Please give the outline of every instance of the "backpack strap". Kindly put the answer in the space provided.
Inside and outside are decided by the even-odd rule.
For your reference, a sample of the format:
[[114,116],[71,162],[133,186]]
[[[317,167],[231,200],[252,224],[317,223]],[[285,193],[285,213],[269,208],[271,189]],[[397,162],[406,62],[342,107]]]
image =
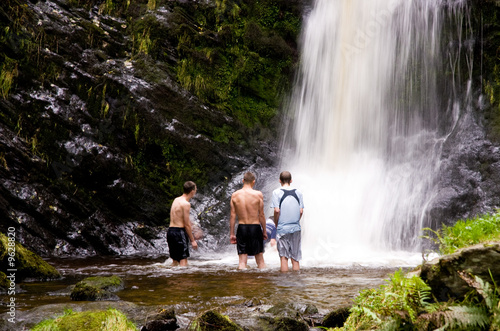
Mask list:
[[280,200],[279,204],[279,208],[281,209],[281,205],[285,198],[289,196],[290,196],[294,197],[297,201],[297,202],[300,206],[300,201],[295,191],[297,190],[295,189],[294,189],[289,190],[281,189],[284,193]]

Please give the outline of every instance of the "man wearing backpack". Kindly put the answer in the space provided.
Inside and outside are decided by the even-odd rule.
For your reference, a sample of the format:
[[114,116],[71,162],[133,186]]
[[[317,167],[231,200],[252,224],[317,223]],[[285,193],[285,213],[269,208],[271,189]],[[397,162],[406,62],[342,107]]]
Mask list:
[[292,259],[292,270],[300,270],[299,262],[302,256],[301,247],[301,233],[300,220],[302,216],[304,206],[302,193],[299,190],[291,188],[292,178],[291,173],[287,171],[283,171],[280,175],[280,181],[281,187],[273,191],[271,204],[271,208],[274,208],[274,221],[277,227],[277,248],[279,253],[281,265],[280,271],[284,272],[288,272],[288,259]]

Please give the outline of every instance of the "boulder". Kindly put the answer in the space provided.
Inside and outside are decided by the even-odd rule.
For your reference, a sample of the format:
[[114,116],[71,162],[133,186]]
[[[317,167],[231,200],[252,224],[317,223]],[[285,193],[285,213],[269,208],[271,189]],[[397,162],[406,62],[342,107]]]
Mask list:
[[120,277],[116,276],[111,276],[109,277],[89,277],[84,279],[78,283],[76,285],[72,291],[70,296],[73,301],[87,301],[110,300],[118,300],[119,298],[114,293],[124,288],[123,281]]
[[242,328],[232,321],[228,317],[217,312],[212,310],[211,310],[204,313],[191,322],[189,330],[200,331],[223,330],[226,331],[242,331]]
[[148,319],[148,320],[145,324],[141,329],[141,331],[160,331],[175,330],[179,328],[179,326],[177,323],[177,319],[175,313],[173,309],[161,309],[157,314]]
[[432,289],[432,293],[439,301],[446,301],[451,298],[461,300],[471,289],[467,283],[461,278],[458,272],[465,272],[479,277],[484,281],[492,282],[492,277],[498,285],[500,282],[500,242],[488,242],[464,248],[452,254],[436,258],[429,262],[424,262],[421,268],[420,276]]
[[323,318],[322,325],[323,327],[332,328],[338,327],[342,327],[349,316],[350,312],[349,314],[350,307],[341,307],[330,312]]

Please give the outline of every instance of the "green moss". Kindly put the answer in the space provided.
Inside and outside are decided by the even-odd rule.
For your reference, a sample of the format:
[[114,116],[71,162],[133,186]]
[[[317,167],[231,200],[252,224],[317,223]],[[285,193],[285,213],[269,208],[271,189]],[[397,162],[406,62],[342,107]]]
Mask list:
[[[60,273],[55,268],[50,265],[39,256],[25,248],[19,243],[15,242],[15,254],[13,263],[13,267],[17,269],[16,274],[16,279],[19,280],[29,278],[39,279],[44,280],[53,279],[61,277]],[[8,237],[4,234],[0,232],[0,260],[2,261],[2,265],[8,265],[9,251],[9,242]]]
[[31,330],[36,331],[54,331],[58,330],[65,331],[77,331],[81,330],[96,331],[106,330],[119,331],[127,331],[138,330],[134,323],[128,320],[124,314],[115,309],[109,309],[106,311],[96,311],[74,312],[70,310],[65,311],[64,315],[59,317],[43,321],[33,327]]
[[2,292],[6,290],[9,286],[9,282],[5,273],[0,271],[0,292]]

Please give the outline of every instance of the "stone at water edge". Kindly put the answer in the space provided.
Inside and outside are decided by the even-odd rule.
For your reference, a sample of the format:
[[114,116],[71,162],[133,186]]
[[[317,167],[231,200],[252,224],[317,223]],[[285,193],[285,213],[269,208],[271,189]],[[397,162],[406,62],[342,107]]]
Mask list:
[[436,258],[429,262],[424,262],[421,268],[420,276],[432,289],[433,294],[439,301],[446,301],[451,298],[461,300],[471,289],[465,281],[459,276],[458,271],[464,271],[483,280],[491,283],[491,279],[490,272],[497,284],[500,284],[500,242],[490,242],[475,245],[470,247],[464,248],[452,254]]

